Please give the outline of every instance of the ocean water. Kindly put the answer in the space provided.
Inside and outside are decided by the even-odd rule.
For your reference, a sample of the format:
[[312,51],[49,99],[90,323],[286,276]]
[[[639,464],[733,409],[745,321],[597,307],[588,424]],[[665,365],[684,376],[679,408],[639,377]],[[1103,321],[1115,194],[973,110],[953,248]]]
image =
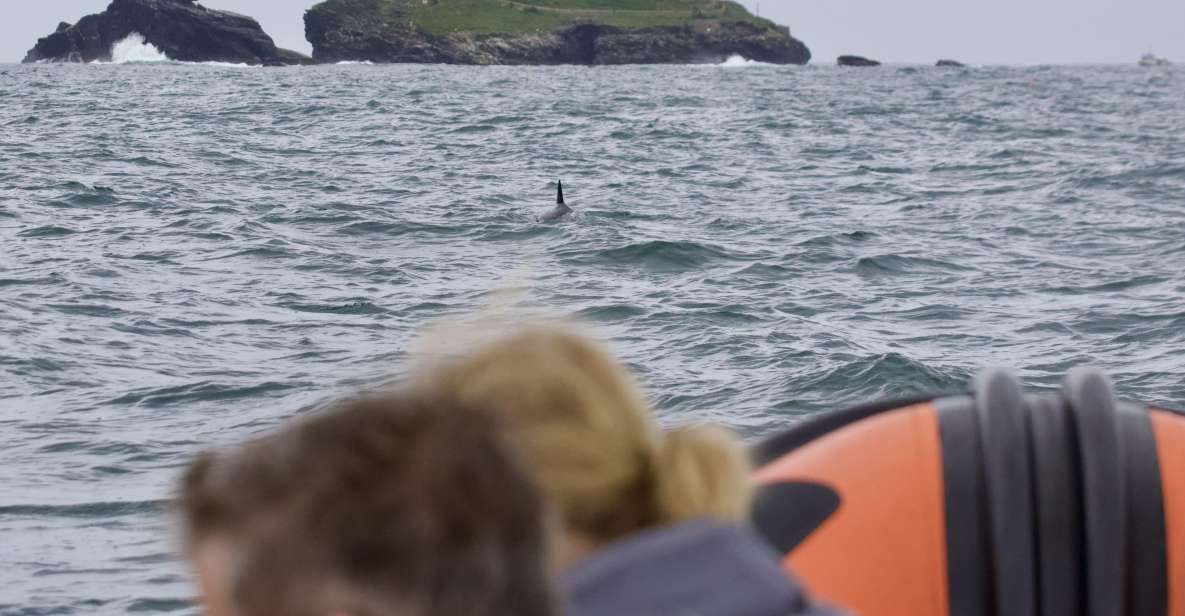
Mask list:
[[[166,505],[176,474],[196,449],[241,440],[337,395],[399,377],[420,330],[497,304],[504,313],[560,315],[592,324],[640,374],[665,422],[719,420],[756,439],[800,418],[875,397],[961,388],[980,366],[1012,366],[1034,387],[1055,387],[1069,366],[1092,363],[1108,370],[1123,396],[1185,407],[1185,70],[1128,67],[928,68],[773,67],[734,61],[723,67],[511,68],[364,65],[269,69],[181,65],[0,66],[0,614],[192,613],[187,569],[179,562]],[[554,226],[535,222],[550,205],[559,178],[577,215]]]

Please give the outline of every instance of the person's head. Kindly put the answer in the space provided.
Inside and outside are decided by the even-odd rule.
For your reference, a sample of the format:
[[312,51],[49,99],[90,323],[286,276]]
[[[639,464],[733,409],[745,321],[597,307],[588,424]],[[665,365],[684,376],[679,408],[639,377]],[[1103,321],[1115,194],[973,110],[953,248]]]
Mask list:
[[[725,430],[708,427],[683,428],[664,433],[657,428],[641,391],[625,368],[593,339],[560,329],[533,329],[514,334],[437,369],[428,377],[433,386],[471,403],[489,406],[501,415],[514,443],[519,447],[547,496],[559,509],[569,541],[578,541],[584,548],[593,548],[637,531],[699,517],[708,517],[738,521],[746,518],[749,502],[748,461],[737,440]],[[580,549],[560,544],[556,558],[564,565],[580,557]]]
[[202,455],[189,468],[182,481],[178,500],[187,552],[195,562],[208,615],[215,616],[430,616],[550,616],[553,612],[546,557],[543,499],[490,414],[442,398],[392,396],[353,401],[244,445],[231,453]]

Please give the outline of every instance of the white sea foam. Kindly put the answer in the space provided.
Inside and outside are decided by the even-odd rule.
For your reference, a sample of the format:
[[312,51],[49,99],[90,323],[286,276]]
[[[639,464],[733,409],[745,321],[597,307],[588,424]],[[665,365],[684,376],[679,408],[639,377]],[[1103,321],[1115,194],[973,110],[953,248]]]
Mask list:
[[112,58],[111,63],[116,64],[170,62],[169,58],[155,46],[146,42],[144,36],[135,32],[133,32],[122,40],[114,44],[111,51]]
[[208,62],[178,62],[171,59],[153,44],[147,42],[142,34],[134,32],[113,45],[111,53],[112,58],[110,62],[94,62],[98,64],[128,64],[151,63],[166,63],[207,66],[226,68],[252,68],[258,66],[250,64],[212,61]]
[[258,68],[263,66],[261,65],[255,65],[243,63],[234,63],[226,62],[210,61],[208,62],[184,62],[181,64],[186,64],[217,67],[228,68]]
[[774,64],[747,59],[738,54],[734,54],[727,59],[722,63],[717,66],[728,68],[738,68],[764,66],[772,66]]
[[374,65],[373,61],[340,61],[334,64],[341,66],[348,65]]

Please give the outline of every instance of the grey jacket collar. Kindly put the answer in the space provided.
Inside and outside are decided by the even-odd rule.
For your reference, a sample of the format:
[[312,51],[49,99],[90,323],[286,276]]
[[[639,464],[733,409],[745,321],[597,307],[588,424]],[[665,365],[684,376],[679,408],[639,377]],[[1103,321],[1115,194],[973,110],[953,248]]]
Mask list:
[[566,616],[821,616],[836,614],[810,602],[800,587],[782,570],[776,553],[749,531],[736,526],[708,521],[695,521],[672,527],[640,532],[613,543],[565,572],[560,579],[566,601]]

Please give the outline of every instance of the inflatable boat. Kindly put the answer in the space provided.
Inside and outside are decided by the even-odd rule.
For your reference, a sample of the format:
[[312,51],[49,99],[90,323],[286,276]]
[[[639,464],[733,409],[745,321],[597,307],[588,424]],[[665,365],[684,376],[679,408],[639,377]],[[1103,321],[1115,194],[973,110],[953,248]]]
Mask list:
[[1060,392],[1026,395],[1017,379],[1005,371],[984,372],[967,393],[871,404],[812,418],[762,443],[756,448],[758,492],[753,517],[756,528],[784,554],[784,564],[820,599],[865,616],[1185,616],[1185,413],[1116,400],[1110,381],[1098,370],[1078,369],[1068,375]]

